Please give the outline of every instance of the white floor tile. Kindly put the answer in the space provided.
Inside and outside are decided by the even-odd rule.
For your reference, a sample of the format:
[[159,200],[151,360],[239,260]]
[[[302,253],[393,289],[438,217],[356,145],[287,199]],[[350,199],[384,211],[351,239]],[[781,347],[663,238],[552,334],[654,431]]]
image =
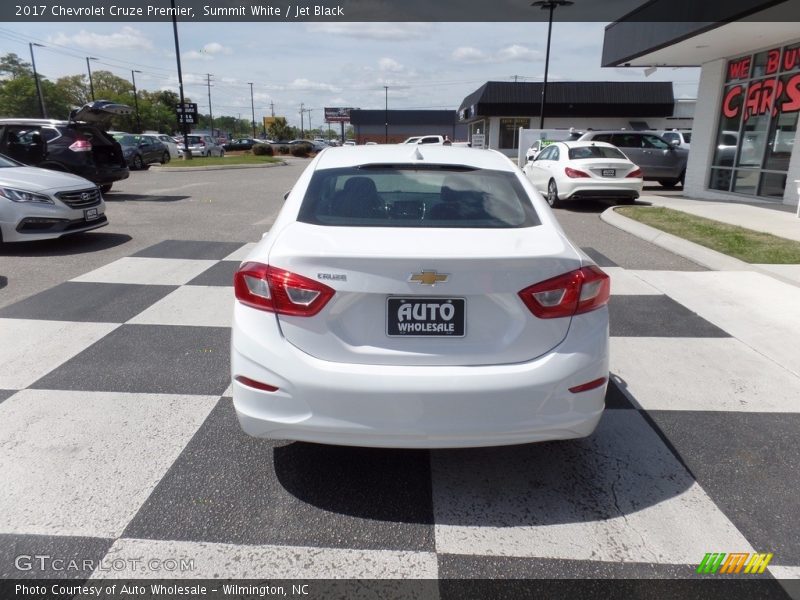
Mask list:
[[0,404],[0,472],[4,481],[0,488],[0,532],[24,534],[118,537],[218,401],[217,396],[190,396],[42,390],[24,390]]
[[148,308],[128,322],[132,324],[153,324],[222,327],[230,327],[231,323],[235,299],[233,287],[207,286],[181,286]]
[[118,327],[120,324],[52,321],[19,319],[0,319],[0,389],[21,389],[28,386],[85,349]]
[[490,555],[607,561],[696,564],[710,548],[735,548],[739,551],[750,551],[749,543],[689,475],[637,411],[608,411],[594,435],[584,440],[493,449],[433,453],[432,462],[436,547],[439,553]]
[[[96,570],[92,578],[152,578],[167,577],[192,578],[259,579],[268,574],[269,579],[407,579],[436,579],[438,572],[436,553],[380,550],[364,550],[293,546],[250,546],[215,543],[120,539],[115,542],[103,560],[104,570]],[[164,562],[168,558],[176,560],[179,567],[190,567],[188,561],[181,564],[181,560],[192,561],[191,568],[169,572],[162,570],[173,564]],[[124,563],[126,568],[122,570],[114,570],[111,565]]]
[[256,243],[248,243],[224,258],[224,260],[229,261],[243,261],[254,247],[255,247]]
[[611,295],[659,295],[663,293],[644,281],[631,271],[618,267],[602,267],[602,270],[608,274],[611,278]]
[[219,261],[211,260],[171,259],[165,258],[125,257],[73,279],[70,281],[83,282],[118,283],[157,285],[184,285]]

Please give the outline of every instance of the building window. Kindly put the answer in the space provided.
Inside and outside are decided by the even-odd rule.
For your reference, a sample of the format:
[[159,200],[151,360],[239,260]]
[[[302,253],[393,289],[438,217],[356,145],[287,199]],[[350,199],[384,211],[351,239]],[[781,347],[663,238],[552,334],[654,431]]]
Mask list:
[[780,200],[784,194],[790,157],[796,135],[800,105],[800,43],[728,61],[725,84],[709,181],[709,189],[726,191]]
[[525,128],[529,127],[530,120],[526,118],[501,118],[499,121],[500,126],[499,135],[499,149],[518,149],[519,137],[519,127]]

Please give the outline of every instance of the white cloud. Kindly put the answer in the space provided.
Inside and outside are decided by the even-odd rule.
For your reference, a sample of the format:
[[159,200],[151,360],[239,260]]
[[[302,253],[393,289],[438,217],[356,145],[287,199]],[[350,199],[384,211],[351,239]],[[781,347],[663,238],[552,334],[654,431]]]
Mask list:
[[216,55],[228,55],[232,54],[232,50],[216,42],[211,42],[206,44],[199,50],[192,50],[184,53],[183,58],[190,60],[204,60],[208,61],[213,60]]
[[107,50],[120,49],[149,51],[153,49],[153,44],[141,31],[129,26],[125,26],[118,32],[110,34],[99,34],[82,30],[72,35],[61,33],[48,37],[49,43],[65,46],[76,47],[91,50]]
[[539,60],[543,57],[540,52],[518,44],[512,44],[489,54],[477,48],[470,46],[464,46],[456,48],[451,55],[452,60],[458,62],[477,64],[518,62],[530,62]]
[[381,58],[379,61],[379,70],[386,72],[395,72],[393,73],[403,72],[405,69],[403,65],[393,59],[389,58]]
[[323,22],[319,23],[308,23],[307,28],[308,32],[336,35],[361,39],[369,39],[383,41],[404,41],[428,37],[431,33],[433,27],[432,23],[407,23],[403,22],[391,23],[369,22],[353,22],[331,23]]

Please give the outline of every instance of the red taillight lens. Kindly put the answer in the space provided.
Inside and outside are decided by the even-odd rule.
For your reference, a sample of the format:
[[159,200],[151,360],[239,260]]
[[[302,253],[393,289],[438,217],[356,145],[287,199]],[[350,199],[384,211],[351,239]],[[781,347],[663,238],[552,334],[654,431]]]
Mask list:
[[610,294],[610,281],[609,276],[596,266],[588,266],[533,285],[519,292],[519,296],[534,315],[540,318],[552,318],[567,317],[588,312],[599,308],[607,304]]
[[88,140],[82,139],[78,139],[69,146],[69,149],[76,152],[88,152],[92,150],[92,144]]
[[268,384],[254,380],[245,376],[237,375],[234,379],[238,382],[249,387],[250,387],[264,391],[273,392],[278,391],[278,387]]
[[242,303],[255,308],[284,315],[299,316],[312,316],[318,314],[336,292],[331,288],[311,279],[274,267],[254,262],[247,262],[235,273],[234,280],[235,297]]
[[606,379],[607,378],[603,377],[569,388],[569,391],[573,393],[579,393],[591,390],[600,387],[606,383]]
[[627,178],[642,178],[642,172],[640,168],[636,168],[635,170],[625,176]]
[[589,178],[590,176],[589,174],[583,171],[575,169],[568,167],[565,168],[565,173],[568,177],[573,178]]

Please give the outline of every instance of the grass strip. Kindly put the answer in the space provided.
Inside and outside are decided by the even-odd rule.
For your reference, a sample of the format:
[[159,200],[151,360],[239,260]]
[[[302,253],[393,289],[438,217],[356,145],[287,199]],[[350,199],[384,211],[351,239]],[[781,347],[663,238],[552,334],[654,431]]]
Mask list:
[[281,162],[279,158],[264,156],[242,154],[240,155],[227,155],[223,157],[194,157],[190,160],[179,159],[175,159],[166,164],[160,165],[166,168],[179,167],[190,167],[221,166],[240,165],[254,165]]
[[800,264],[800,242],[789,240],[765,233],[759,232],[662,207],[629,206],[615,209],[619,214],[676,236],[696,243],[751,264]]

